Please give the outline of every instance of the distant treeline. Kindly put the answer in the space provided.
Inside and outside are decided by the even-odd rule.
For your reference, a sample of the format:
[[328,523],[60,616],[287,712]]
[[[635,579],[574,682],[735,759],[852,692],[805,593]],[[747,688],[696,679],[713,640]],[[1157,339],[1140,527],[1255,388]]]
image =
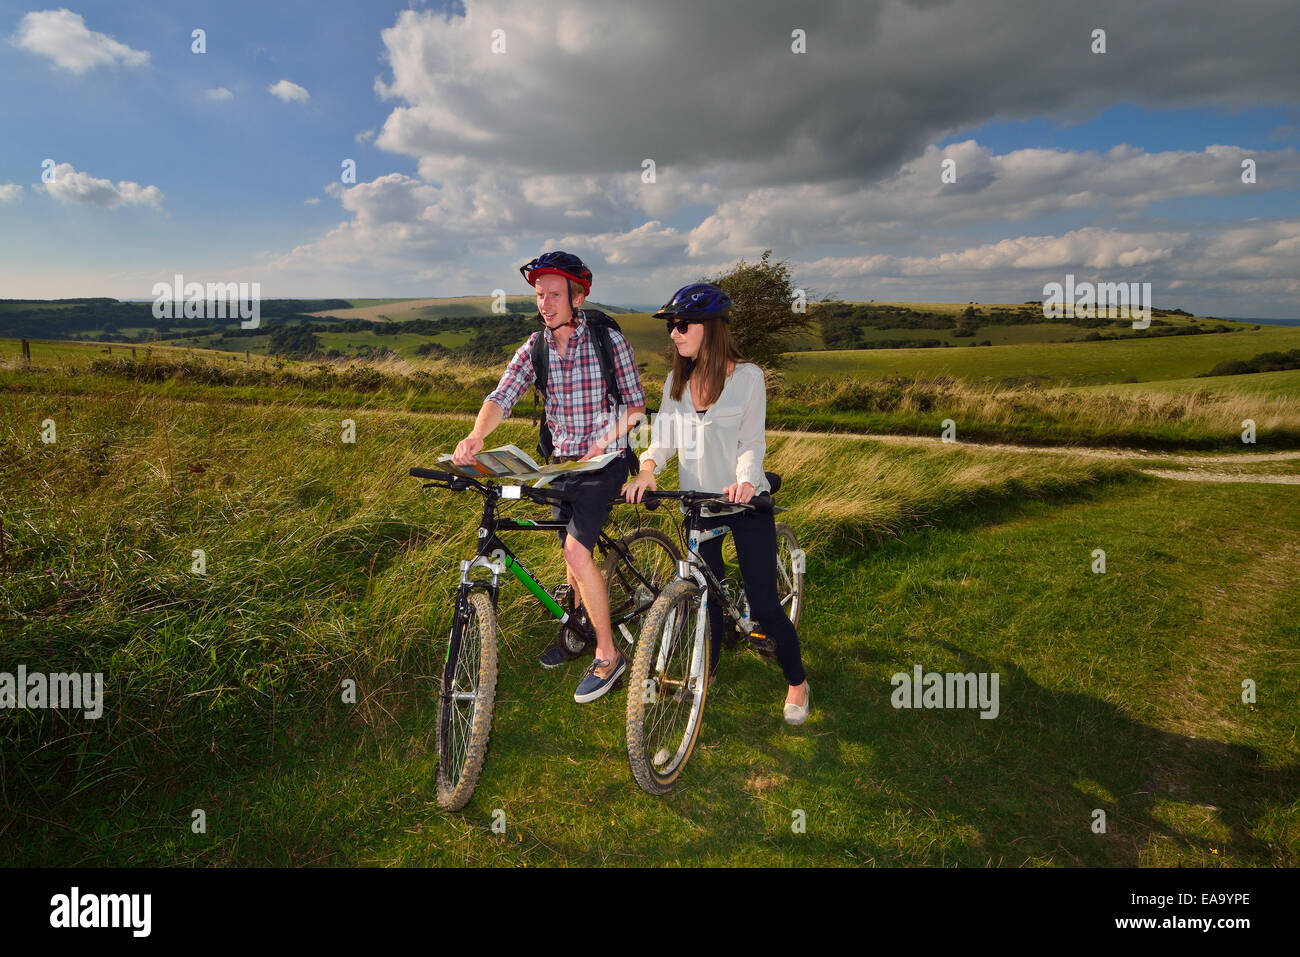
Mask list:
[[[503,351],[518,347],[531,333],[540,327],[535,316],[512,314],[508,316],[491,318],[479,317],[473,320],[474,324],[461,326],[461,329],[478,329],[465,344],[450,348],[435,342],[424,343],[417,347],[416,354],[424,356],[458,358],[479,365],[495,365],[500,363]],[[455,320],[447,320],[449,329]]]
[[[536,317],[514,313],[502,315],[458,317],[379,323],[356,319],[329,322],[303,320],[293,324],[272,325],[267,349],[270,354],[294,359],[339,358],[345,354],[336,349],[323,351],[318,335],[327,332],[367,332],[379,337],[397,336],[405,333],[432,336],[447,332],[474,331],[473,335],[463,344],[451,348],[435,342],[422,343],[416,350],[417,355],[458,358],[478,364],[499,364],[504,349],[517,347],[537,328]],[[234,330],[225,332],[215,345],[227,345],[241,338],[267,334],[267,329],[257,330]],[[372,358],[385,358],[395,352],[381,344],[359,350],[356,355]]]
[[[153,302],[123,302],[109,297],[60,300],[0,300],[0,336],[57,339],[75,338],[88,333],[96,333],[106,341],[125,341],[129,338],[119,333],[120,329],[154,329],[164,338],[224,332],[229,324],[238,327],[238,320],[191,318],[156,319],[153,314]],[[265,299],[260,302],[260,314],[264,323],[291,321],[309,311],[350,308],[348,301],[336,299],[315,300]],[[226,316],[238,316],[237,306],[227,303]]]
[[[938,346],[940,341],[932,339],[899,339],[873,340],[869,335],[870,331],[900,329],[950,330],[953,338],[972,337],[982,325],[1025,325],[1058,322],[1093,330],[1111,326],[1131,327],[1131,319],[1087,318],[1045,319],[1041,303],[1028,303],[1018,306],[994,306],[978,308],[972,304],[959,313],[944,313],[898,305],[827,302],[814,306],[814,315],[820,324],[825,348],[829,350],[923,347]],[[1153,310],[1152,315],[1190,315],[1179,309]],[[1169,326],[1165,320],[1152,318],[1152,326]],[[1218,330],[1188,329],[1188,332],[1209,331],[1228,331],[1226,326]],[[1099,335],[1095,338],[1119,338]],[[1163,333],[1147,331],[1154,336]]]
[[1198,377],[1231,375],[1300,369],[1300,349],[1294,349],[1287,352],[1266,352],[1246,360],[1230,360],[1219,363],[1207,373],[1201,373]]

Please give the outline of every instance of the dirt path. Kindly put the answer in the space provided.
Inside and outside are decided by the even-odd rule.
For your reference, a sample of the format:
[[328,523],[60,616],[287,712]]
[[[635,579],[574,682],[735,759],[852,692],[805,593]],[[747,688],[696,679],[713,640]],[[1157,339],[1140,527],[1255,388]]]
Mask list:
[[[897,445],[995,450],[1027,454],[1046,454],[1136,462],[1140,461],[1190,465],[1225,464],[1246,465],[1300,460],[1300,450],[1268,453],[1245,452],[1228,455],[1198,455],[1109,447],[1062,446],[1030,446],[1000,443],[944,443],[940,437],[890,434],[868,434],[812,431],[768,430],[769,435],[793,438],[832,438]],[[1142,474],[1181,481],[1217,483],[1254,483],[1300,485],[1300,474],[1252,474],[1241,472],[1167,469],[1150,467],[1138,469]],[[440,419],[474,420],[473,413],[415,411],[395,409],[367,409],[372,414],[415,415]],[[212,403],[214,399],[167,396],[151,396],[156,401],[183,403]],[[223,403],[234,405],[258,405],[258,400],[234,401],[227,399]],[[318,406],[336,412],[337,406]],[[96,393],[68,393],[85,397]]]
[[1142,469],[1143,474],[1157,477],[1184,481],[1218,483],[1260,483],[1300,485],[1300,475],[1261,474],[1257,475],[1242,473],[1188,471],[1157,469]]

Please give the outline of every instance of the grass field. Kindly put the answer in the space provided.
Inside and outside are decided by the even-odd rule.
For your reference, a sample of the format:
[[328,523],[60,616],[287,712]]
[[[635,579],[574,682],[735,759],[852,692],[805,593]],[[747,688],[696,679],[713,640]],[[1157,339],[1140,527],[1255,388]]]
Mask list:
[[[462,815],[443,815],[433,801],[433,694],[457,560],[472,548],[475,505],[446,493],[422,493],[404,471],[450,447],[468,422],[374,407],[348,410],[229,403],[226,388],[195,389],[186,402],[118,383],[118,390],[77,397],[53,390],[0,392],[4,563],[0,607],[7,639],[0,671],[36,661],[107,673],[106,716],[94,723],[59,712],[14,712],[2,727],[3,859],[9,864],[540,864],[1295,865],[1300,862],[1297,677],[1300,519],[1291,488],[1191,485],[1134,478],[1125,463],[946,446],[911,448],[815,437],[771,439],[767,466],[786,476],[788,516],[810,553],[808,603],[801,629],[815,712],[802,730],[780,723],[781,678],[771,665],[744,654],[724,658],[699,751],[678,791],[661,800],[635,789],[623,756],[623,694],[582,709],[570,699],[582,665],[542,673],[534,660],[554,631],[514,586],[505,590],[498,708],[488,762],[476,796]],[[1000,673],[1000,715],[892,709],[890,675],[922,668]],[[553,541],[524,543],[522,557],[548,582],[557,579]],[[531,444],[527,423],[511,422],[493,438]],[[1244,676],[1260,688],[1254,708],[1239,701]],[[208,833],[190,832],[192,809],[206,810]],[[345,678],[358,682],[357,705],[340,702]],[[356,444],[340,441],[344,415],[356,420]],[[58,422],[57,442],[39,441],[44,418]],[[1106,549],[1107,573],[1090,572],[1094,548]],[[205,549],[206,574],[191,573],[193,549]],[[1095,808],[1107,811],[1107,834],[1091,831]],[[490,830],[495,809],[505,812],[506,834]],[[806,814],[807,833],[791,832],[793,812]]]
[[[1117,383],[1137,376],[1132,371],[1140,368],[1161,379],[1206,371],[1223,358],[1249,357],[1257,353],[1239,342],[1227,343],[1218,334],[1160,340],[1170,353],[1166,360],[1147,352],[1127,350],[1148,342],[1079,342],[1091,331],[1063,323],[980,326],[974,337],[960,337],[945,329],[870,329],[863,334],[870,340],[933,339],[949,344],[947,351],[932,354],[930,349],[825,351],[815,321],[813,331],[791,343],[795,358],[790,374],[793,382],[844,376],[873,377],[885,374],[946,374],[971,381],[989,383]],[[358,308],[312,314],[342,318],[357,317],[379,322],[492,315],[488,297],[454,297],[434,300],[357,300]],[[349,333],[320,333],[322,346],[352,355],[383,346],[413,360],[420,344],[433,341],[452,348],[468,340],[467,332],[445,332],[432,337],[410,333],[390,337],[364,331]],[[668,367],[663,354],[669,343],[661,322],[644,313],[631,313],[603,307],[614,312],[639,361],[650,372],[662,374]],[[179,346],[266,354],[267,336],[219,342],[215,335],[169,341]],[[1292,329],[1274,344],[1267,333],[1278,327],[1263,327],[1261,352],[1300,339],[1300,330]],[[527,297],[510,297],[509,309],[531,313],[534,301]],[[1010,352],[956,354],[953,349],[993,348],[1015,346]],[[1187,325],[1186,317],[1166,317],[1173,325]],[[1234,339],[1256,330],[1244,323]],[[1076,344],[1058,355],[1058,342]],[[123,330],[122,334],[135,334],[141,330]]]
[[1075,387],[1070,391],[1097,392],[1103,391],[1117,395],[1159,394],[1164,395],[1183,394],[1203,390],[1221,396],[1248,396],[1264,398],[1300,398],[1300,370],[1285,370],[1272,372],[1235,375],[1169,379],[1151,382]]
[[[770,428],[938,436],[951,420],[960,441],[1011,442],[1032,445],[1109,444],[1133,448],[1242,451],[1300,448],[1300,398],[1289,387],[1291,372],[1188,380],[1192,388],[1045,388],[971,384],[950,378],[870,380],[847,376],[823,381],[769,376],[768,421]],[[473,411],[495,384],[501,367],[469,365],[446,360],[310,363],[290,362],[261,355],[262,336],[242,341],[254,354],[215,352],[174,347],[137,347],[135,360],[129,348],[80,343],[34,343],[32,371],[19,367],[17,343],[0,341],[0,388],[110,396],[128,387],[138,393],[178,399],[204,398],[212,384],[225,384],[224,398],[247,403],[305,404],[336,408],[375,407],[428,412]],[[652,410],[657,407],[663,389],[663,372],[647,361],[644,382]],[[1255,423],[1255,446],[1242,443],[1242,422],[1248,418]],[[1265,376],[1277,385],[1249,388],[1250,382]],[[626,324],[630,337],[638,334],[636,322]],[[1188,340],[1183,337],[1169,341],[1172,350]],[[520,414],[531,414],[531,401],[526,399]]]
[[947,376],[971,383],[1062,385],[1120,384],[1130,380],[1140,382],[1190,377],[1210,370],[1216,363],[1230,359],[1245,359],[1267,351],[1286,351],[1300,346],[1300,327],[1241,326],[1240,331],[1218,334],[1109,341],[1011,345],[975,348],[820,351],[794,354],[788,378],[796,382],[848,377],[873,378],[892,374],[916,377]]

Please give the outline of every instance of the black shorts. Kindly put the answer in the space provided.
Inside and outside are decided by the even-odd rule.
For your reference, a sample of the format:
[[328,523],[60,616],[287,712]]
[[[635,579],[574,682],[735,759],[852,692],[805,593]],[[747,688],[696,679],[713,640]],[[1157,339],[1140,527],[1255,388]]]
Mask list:
[[610,500],[619,494],[630,477],[623,458],[619,457],[600,470],[572,475],[556,480],[551,487],[576,494],[576,501],[559,506],[551,506],[554,520],[568,522],[567,528],[558,532],[562,545],[567,535],[572,535],[589,551],[593,551],[601,529],[607,520],[611,510]]

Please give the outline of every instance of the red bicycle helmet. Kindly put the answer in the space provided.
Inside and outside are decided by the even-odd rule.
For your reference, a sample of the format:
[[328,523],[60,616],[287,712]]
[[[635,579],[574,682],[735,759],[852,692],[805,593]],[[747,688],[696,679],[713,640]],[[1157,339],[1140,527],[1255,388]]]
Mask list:
[[552,251],[545,254],[520,267],[520,274],[532,286],[539,276],[550,274],[560,275],[576,282],[582,287],[584,295],[589,295],[593,277],[591,270],[577,256],[561,251]]

